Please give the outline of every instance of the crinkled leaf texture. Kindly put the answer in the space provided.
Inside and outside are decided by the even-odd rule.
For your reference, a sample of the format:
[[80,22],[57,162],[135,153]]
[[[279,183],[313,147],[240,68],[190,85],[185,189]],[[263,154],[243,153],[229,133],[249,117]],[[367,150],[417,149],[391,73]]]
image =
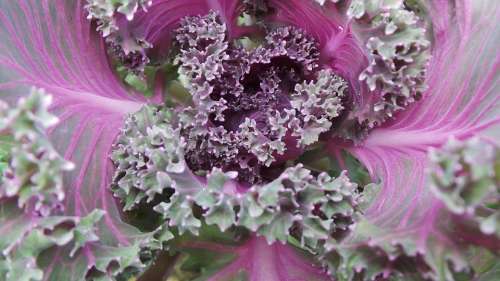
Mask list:
[[[83,248],[73,253],[71,248],[65,247],[52,248],[45,252],[37,262],[42,271],[44,280],[80,280],[97,276],[111,276],[125,269],[141,269],[143,264],[138,255],[141,248],[148,245],[153,239],[149,235],[121,222],[115,200],[107,191],[108,171],[110,167],[107,156],[114,137],[121,125],[123,115],[139,108],[142,101],[133,99],[121,86],[115,78],[108,64],[104,47],[99,36],[93,31],[82,12],[81,4],[68,1],[18,1],[14,2],[2,2],[0,15],[1,27],[0,87],[2,99],[12,100],[27,92],[25,86],[34,85],[44,88],[54,96],[54,104],[53,108],[62,122],[51,129],[52,139],[56,148],[69,160],[76,164],[76,169],[64,177],[66,198],[64,206],[65,214],[72,217],[82,217],[96,209],[105,209],[104,217],[99,223],[94,242],[85,244]],[[96,275],[87,276],[90,270]]]
[[[138,256],[140,248],[151,241],[151,237],[122,222],[118,206],[108,189],[112,174],[112,167],[107,157],[126,114],[137,111],[146,100],[142,96],[128,93],[115,77],[108,61],[104,43],[84,14],[84,1],[44,0],[0,1],[0,97],[14,101],[32,85],[44,88],[54,96],[54,110],[62,122],[50,131],[56,148],[69,160],[75,163],[76,169],[65,177],[66,189],[65,213],[70,216],[82,217],[97,208],[106,211],[95,230],[100,240],[86,244],[70,258],[70,247],[46,252],[39,262],[46,280],[82,280],[92,267],[110,279],[116,272],[126,268],[143,266]],[[417,250],[435,266],[443,279],[449,279],[444,258],[451,258],[459,268],[458,246],[439,222],[445,206],[431,194],[426,181],[427,149],[433,146],[441,146],[450,134],[461,140],[476,135],[493,143],[498,139],[499,108],[497,95],[499,30],[494,19],[498,18],[500,4],[495,1],[465,1],[429,1],[427,8],[433,27],[433,55],[427,77],[429,88],[420,102],[371,134],[362,144],[348,148],[368,167],[374,178],[380,178],[384,185],[374,202],[366,212],[368,219],[360,224],[358,237],[353,237],[353,245],[359,245],[359,240],[389,250],[400,242],[408,255],[415,255]],[[348,80],[355,91],[366,92],[366,87],[358,81],[358,75],[369,64],[348,26],[349,21],[330,5],[328,17],[309,1],[279,1],[271,1],[277,9],[276,20],[299,26],[318,39],[333,69]],[[241,249],[238,258],[213,276],[213,280],[223,280],[243,268],[248,270],[250,280],[294,280],[325,279],[321,272],[295,255],[289,247],[278,244],[267,246],[262,239],[250,239]],[[156,50],[167,50],[172,30],[179,18],[187,15],[206,14],[210,8],[220,11],[226,23],[230,23],[237,13],[236,0],[156,0],[147,14],[139,11],[123,32],[152,43]],[[230,34],[237,35],[242,31],[229,24]],[[413,237],[414,245],[405,242],[401,237]],[[339,147],[333,140],[330,146],[333,152]],[[159,101],[161,97],[157,93],[151,101]]]
[[[383,248],[388,253],[398,252],[394,246],[400,244],[411,257],[421,253],[427,263],[436,270],[437,280],[449,280],[453,278],[448,267],[448,260],[453,264],[452,269],[460,271],[465,266],[463,258],[460,254],[464,243],[488,245],[492,238],[485,239],[454,230],[456,226],[450,224],[450,214],[443,203],[435,197],[431,191],[426,172],[429,166],[427,152],[430,147],[441,147],[451,135],[460,140],[476,136],[498,147],[500,127],[498,87],[500,57],[498,51],[500,40],[499,25],[492,19],[499,18],[500,4],[496,1],[428,1],[425,5],[432,24],[433,38],[432,57],[427,77],[428,89],[421,100],[407,111],[396,116],[393,120],[374,130],[364,142],[356,146],[349,146],[348,150],[357,156],[367,167],[374,178],[382,179],[383,187],[366,213],[366,219],[359,228],[357,237],[353,237],[351,245],[359,245],[360,241],[369,241],[370,246]],[[333,139],[330,143],[331,152],[335,151],[338,146]],[[359,269],[366,268],[361,264]]]
[[[114,280],[119,273],[132,273],[143,270],[146,264],[140,255],[144,249],[161,249],[158,243],[170,237],[159,238],[157,233],[143,233],[134,227],[122,221],[120,208],[109,189],[113,168],[109,158],[111,148],[127,114],[137,111],[143,104],[161,102],[160,90],[148,101],[142,95],[133,93],[123,87],[115,76],[107,55],[104,40],[95,30],[95,25],[87,20],[84,8],[85,1],[47,0],[0,1],[0,97],[11,103],[28,92],[29,87],[34,86],[44,89],[53,96],[54,102],[51,109],[61,121],[49,130],[54,147],[68,160],[75,164],[75,170],[64,175],[65,190],[64,215],[73,218],[83,217],[96,209],[103,210],[102,218],[96,224],[95,234],[98,238],[86,243],[72,253],[73,247],[48,247],[36,262],[43,274],[43,280]],[[232,35],[239,33],[239,28],[230,24],[235,20],[238,11],[237,0],[191,0],[185,1],[159,0],[154,1],[147,16],[139,11],[127,27],[133,36],[142,37],[164,51],[170,40],[171,30],[176,27],[178,20],[187,15],[206,14],[211,9],[220,11]],[[252,280],[303,280],[315,275],[319,279],[326,279],[325,275],[317,267],[293,254],[293,250],[283,245],[268,246],[260,240],[258,253],[251,241],[245,246],[246,252],[228,271],[220,272],[221,276],[241,266],[251,269]],[[8,218],[3,227],[17,222]],[[265,258],[261,266],[258,262],[260,255]],[[273,271],[264,270],[264,265]],[[41,279],[38,271],[36,278]]]
[[102,218],[103,212],[99,210],[95,210],[83,218],[71,216],[57,216],[39,217],[24,213],[21,209],[17,208],[15,200],[2,200],[0,207],[0,221],[2,225],[0,232],[3,238],[0,247],[3,251],[0,257],[0,277],[4,280],[11,281],[24,280],[28,281],[33,280],[42,280],[44,273],[44,265],[39,263],[39,256],[43,255],[44,251],[53,247],[64,247],[65,251],[72,257],[79,251],[82,246],[87,245],[100,239],[93,232],[93,226]]
[[[97,277],[110,279],[123,270],[143,270],[144,264],[139,255],[141,250],[149,247],[153,239],[150,233],[143,233],[122,221],[114,198],[108,190],[112,167],[108,157],[113,141],[122,124],[124,115],[138,110],[145,101],[141,96],[128,93],[116,78],[109,64],[104,43],[84,14],[83,1],[23,1],[1,1],[0,7],[0,98],[11,102],[28,93],[29,86],[44,88],[53,96],[54,101],[52,109],[60,119],[60,123],[50,129],[50,135],[55,147],[66,159],[75,163],[75,170],[64,177],[65,191],[64,215],[72,217],[83,217],[96,209],[103,209],[105,213],[97,225],[96,234],[99,239],[82,247],[70,257],[71,248],[65,247],[51,248],[37,261],[45,280],[83,280]],[[174,11],[166,17],[173,17]]]
[[124,16],[118,13],[114,13],[117,18],[118,37],[126,41],[141,39],[151,44],[153,48],[148,50],[148,55],[154,57],[167,55],[173,38],[172,29],[178,26],[179,19],[186,16],[205,15],[211,10],[219,12],[223,22],[227,24],[231,36],[238,37],[248,30],[244,27],[240,27],[236,25],[236,20],[240,13],[240,1],[236,0],[154,0],[149,8],[145,11],[140,9],[136,11],[135,15],[131,21],[126,20]]

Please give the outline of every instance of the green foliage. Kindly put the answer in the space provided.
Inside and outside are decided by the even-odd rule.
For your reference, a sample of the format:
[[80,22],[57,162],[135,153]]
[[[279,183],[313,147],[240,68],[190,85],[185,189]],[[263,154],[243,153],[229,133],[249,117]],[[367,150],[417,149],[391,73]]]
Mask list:
[[139,7],[145,9],[149,6],[150,0],[87,0],[87,4],[85,7],[89,14],[89,18],[98,20],[98,26],[97,30],[103,33],[103,37],[107,37],[118,30],[118,27],[115,22],[114,17],[115,12],[118,12],[126,16],[128,20],[132,20],[135,14]]
[[[0,231],[3,238],[0,244],[0,279],[8,281],[22,281],[42,280],[43,276],[43,268],[38,267],[38,259],[42,253],[52,247],[62,247],[67,246],[71,247],[71,251],[69,255],[72,256],[89,242],[97,241],[98,238],[95,233],[95,225],[103,217],[103,212],[99,210],[95,210],[84,218],[64,216],[32,217],[22,212],[13,202],[3,202],[0,208],[0,224],[10,226]],[[15,218],[16,224],[9,223]]]
[[5,136],[0,135],[0,184],[2,181],[3,173],[6,168],[7,168],[9,160],[10,160],[10,152],[11,148],[13,145],[13,137],[9,135],[5,135]]
[[3,170],[3,177],[0,188],[0,198],[7,198],[16,197],[19,207],[22,208],[30,202],[34,202],[34,209],[45,215],[51,214],[52,209],[59,206],[64,197],[62,178],[62,172],[72,170],[73,164],[66,161],[55,151],[45,134],[45,129],[57,123],[57,118],[48,112],[48,108],[51,102],[51,97],[46,95],[43,90],[32,89],[30,96],[21,99],[18,103],[17,107],[10,109],[5,108],[0,115],[0,132],[8,132],[11,137],[5,138],[2,144],[3,159],[10,155],[9,162]]
[[500,160],[500,152],[492,145],[479,139],[471,139],[464,142],[452,138],[441,149],[430,149],[429,158],[432,164],[430,172],[431,188],[438,198],[442,200],[451,212],[460,215],[471,215],[480,225],[481,231],[487,234],[493,234],[500,238],[500,199],[500,175],[498,167]]

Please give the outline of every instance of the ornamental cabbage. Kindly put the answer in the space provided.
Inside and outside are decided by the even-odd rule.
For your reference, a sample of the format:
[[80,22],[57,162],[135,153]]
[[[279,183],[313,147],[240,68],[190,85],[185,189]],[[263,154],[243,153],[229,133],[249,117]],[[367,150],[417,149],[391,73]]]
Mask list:
[[286,0],[22,0],[0,2],[0,248],[0,281],[169,280],[264,280],[268,281],[361,280],[497,280],[500,266],[500,126],[498,90],[499,2],[492,0]]

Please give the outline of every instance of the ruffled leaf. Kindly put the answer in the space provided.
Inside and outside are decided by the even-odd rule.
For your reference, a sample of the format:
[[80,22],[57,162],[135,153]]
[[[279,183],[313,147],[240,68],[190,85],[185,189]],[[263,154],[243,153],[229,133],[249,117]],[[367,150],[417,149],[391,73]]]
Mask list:
[[[426,29],[419,26],[423,24],[414,12],[405,10],[403,1],[353,1],[347,13],[355,18],[369,17],[372,30],[366,42],[366,47],[369,53],[370,65],[360,74],[359,79],[366,82],[372,94],[377,96],[365,117],[370,127],[381,123],[387,119],[392,117],[394,113],[405,108],[410,104],[420,99],[426,89],[425,79],[428,61],[430,57],[430,42],[426,37]],[[361,7],[353,15],[351,7]]]
[[62,177],[62,172],[72,170],[75,166],[61,157],[51,145],[44,130],[58,122],[57,118],[47,111],[51,103],[52,97],[45,94],[43,90],[33,89],[28,97],[19,100],[17,106],[11,109],[4,105],[0,117],[0,133],[12,135],[14,143],[9,147],[8,155],[11,155],[6,169],[0,179],[0,200],[15,197],[19,208],[28,208],[45,216],[50,215],[54,209],[61,208],[65,196]]
[[479,225],[479,229],[486,235],[493,234],[500,238],[500,175],[498,169],[500,161],[500,151],[491,145],[478,139],[471,139],[465,142],[460,142],[451,138],[440,150],[431,149],[429,156],[431,162],[430,175],[431,183],[430,187],[438,198],[442,201],[451,212],[460,216],[462,221],[471,220]]
[[14,201],[6,201],[4,200],[1,205],[0,212],[1,213],[0,220],[3,226],[0,232],[3,238],[0,247],[0,277],[5,281],[24,280],[28,281],[35,280],[42,280],[44,276],[44,272],[45,268],[39,265],[39,259],[43,256],[43,252],[54,247],[63,247],[67,246],[71,249],[69,256],[74,256],[76,252],[88,243],[97,241],[98,237],[95,234],[95,225],[103,216],[103,212],[99,210],[95,210],[84,218],[76,217],[58,216],[40,217],[32,216],[25,214],[16,206]]
[[[366,224],[377,228],[357,241],[353,234],[352,243],[346,242],[343,248],[349,245],[359,245],[360,241],[367,241],[372,247],[403,241],[411,241],[401,243],[404,249],[415,249],[432,269],[431,280],[454,280],[455,271],[466,271],[468,267],[463,250],[468,248],[463,245],[480,245],[498,252],[496,238],[477,231],[477,226],[466,224],[460,225],[439,199],[434,196],[426,172],[431,166],[426,153],[429,148],[443,146],[451,134],[460,141],[476,136],[494,144],[499,123],[498,114],[498,99],[495,98],[498,60],[496,47],[498,40],[498,26],[485,19],[498,13],[499,5],[495,2],[459,2],[456,6],[446,2],[425,4],[433,25],[433,46],[427,79],[428,89],[421,100],[407,111],[396,116],[395,120],[372,132],[366,141],[348,149],[366,165],[372,176],[382,180],[382,188],[366,213]],[[332,151],[336,144],[331,143]]]
[[[1,2],[0,17],[0,97],[10,103],[27,93],[27,86],[43,87],[53,95],[54,102],[51,110],[62,121],[48,130],[55,149],[65,158],[75,164],[75,169],[63,176],[65,199],[63,217],[84,217],[96,209],[101,209],[105,212],[102,219],[95,224],[95,233],[100,240],[87,244],[81,249],[73,252],[73,257],[68,256],[74,248],[68,246],[48,249],[37,261],[44,274],[44,280],[82,280],[96,276],[111,278],[121,274],[135,274],[144,270],[159,249],[163,239],[169,238],[158,233],[167,233],[165,229],[144,233],[123,222],[116,202],[109,190],[112,166],[108,159],[112,144],[122,125],[126,114],[137,111],[145,101],[144,97],[128,93],[116,77],[110,66],[102,38],[91,27],[91,23],[86,19],[83,1],[27,1]],[[141,259],[146,252],[150,252],[150,259]],[[57,267],[65,263],[68,267]]]
[[299,143],[304,146],[317,142],[321,133],[328,132],[332,126],[332,120],[339,116],[344,108],[342,102],[348,87],[346,82],[341,78],[333,74],[328,70],[322,70],[317,75],[317,80],[313,82],[299,84],[295,86],[295,91],[291,97],[291,104],[303,117],[304,121],[303,128],[298,128],[292,133],[300,139]]

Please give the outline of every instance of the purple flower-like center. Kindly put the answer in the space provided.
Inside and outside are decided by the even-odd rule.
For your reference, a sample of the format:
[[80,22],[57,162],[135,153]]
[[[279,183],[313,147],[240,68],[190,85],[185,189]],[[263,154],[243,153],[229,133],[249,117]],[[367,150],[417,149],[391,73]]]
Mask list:
[[328,69],[322,69],[319,64],[319,51],[317,42],[299,29],[291,27],[278,27],[269,30],[262,43],[253,49],[245,47],[241,40],[237,39],[230,41],[226,32],[226,27],[220,20],[217,14],[213,12],[205,16],[189,17],[182,21],[176,37],[180,52],[176,59],[181,80],[192,96],[194,106],[182,109],[181,120],[190,120],[183,123],[183,135],[187,141],[185,155],[188,166],[195,172],[205,173],[216,167],[226,171],[237,171],[239,181],[250,185],[269,181],[275,178],[284,168],[287,161],[296,159],[306,147],[318,141],[320,134],[330,131],[334,120],[340,115],[344,108],[342,104],[347,86],[345,81]]

